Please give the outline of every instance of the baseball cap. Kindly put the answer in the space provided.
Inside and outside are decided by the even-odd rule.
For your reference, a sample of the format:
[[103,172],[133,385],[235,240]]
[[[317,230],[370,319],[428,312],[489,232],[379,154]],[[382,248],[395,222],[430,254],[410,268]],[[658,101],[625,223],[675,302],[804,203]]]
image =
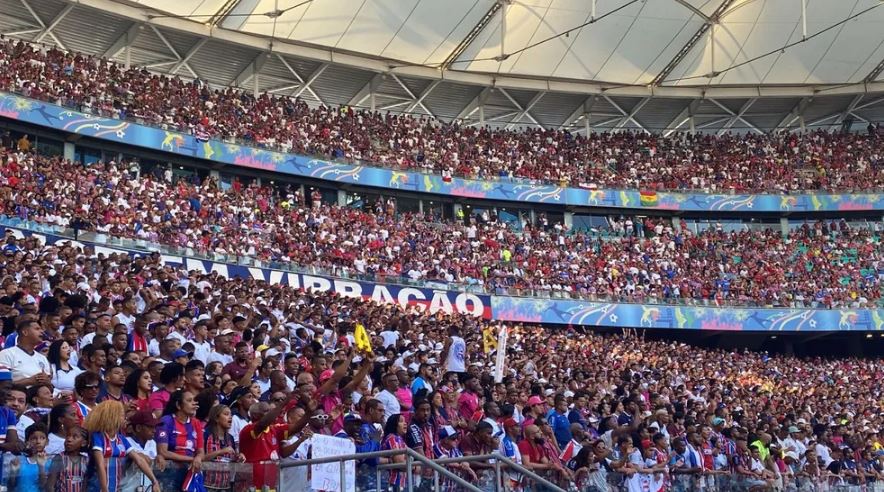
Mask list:
[[716,417],[712,419],[712,425],[715,426],[722,425],[725,423],[725,419],[724,419],[720,417]]
[[508,418],[503,421],[503,425],[505,428],[508,427],[514,427],[519,425],[517,421],[513,418]]
[[269,348],[264,355],[265,358],[270,357],[280,356],[281,352],[275,348]]
[[528,400],[527,405],[530,406],[538,405],[543,403],[543,401],[539,396],[533,395],[535,396],[531,396]]
[[362,420],[361,416],[355,413],[349,413],[344,415],[344,422],[361,422]]
[[174,358],[185,357],[190,357],[191,355],[190,353],[182,349],[178,349],[174,352],[173,356]]
[[455,437],[457,434],[457,430],[450,425],[446,425],[441,428],[439,432],[440,439],[445,439]]
[[788,433],[794,433],[801,432],[801,431],[798,427],[794,426],[790,426],[788,429]]

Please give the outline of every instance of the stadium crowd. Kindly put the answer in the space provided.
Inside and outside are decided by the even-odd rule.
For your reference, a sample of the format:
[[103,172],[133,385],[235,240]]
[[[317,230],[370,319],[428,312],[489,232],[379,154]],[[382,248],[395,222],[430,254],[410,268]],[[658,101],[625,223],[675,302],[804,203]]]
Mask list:
[[[316,434],[352,440],[358,453],[407,447],[431,459],[499,453],[558,484],[586,490],[825,490],[831,486],[873,487],[884,478],[883,408],[880,359],[806,359],[745,351],[709,350],[673,342],[648,341],[634,333],[606,337],[572,329],[511,325],[501,381],[493,381],[495,347],[482,332],[499,330],[498,324],[477,318],[294,289],[253,279],[228,278],[162,265],[159,253],[137,258],[60,244],[46,246],[33,236],[2,247],[0,314],[5,348],[0,353],[0,448],[3,452],[3,484],[11,491],[129,490],[133,483],[151,484],[153,490],[177,491],[191,472],[199,472],[208,490],[277,486],[277,463],[309,459]],[[360,460],[357,477],[360,490],[400,490],[407,475],[394,471],[375,483],[374,469],[388,458]],[[488,490],[492,464],[481,462],[445,464],[451,471]],[[207,466],[237,462],[254,465],[248,484],[231,484],[231,468]],[[520,490],[522,477],[514,472],[506,476],[506,490]],[[414,471],[420,487],[433,486],[426,468]],[[457,490],[457,485],[442,477],[443,490]]]
[[321,268],[343,276],[361,276],[390,281],[400,278],[480,287],[497,293],[591,297],[634,302],[696,302],[797,307],[854,308],[875,306],[880,301],[884,264],[880,222],[875,230],[851,227],[845,222],[822,222],[791,231],[787,237],[775,229],[729,232],[713,228],[698,234],[674,229],[660,219],[624,220],[618,237],[608,238],[589,233],[572,233],[559,225],[546,229],[528,225],[518,232],[494,218],[433,223],[420,214],[396,214],[394,202],[378,202],[372,211],[307,202],[300,190],[238,183],[224,190],[213,177],[197,183],[142,172],[128,163],[102,163],[86,166],[41,154],[0,150],[0,213],[31,222],[90,230],[193,250],[201,254],[233,255]]
[[301,99],[264,93],[257,96],[235,88],[214,89],[200,81],[154,74],[142,68],[127,69],[108,60],[0,37],[0,89],[109,117],[128,118],[203,138],[235,139],[252,145],[349,161],[366,161],[380,165],[480,178],[513,177],[550,181],[572,186],[642,189],[695,189],[713,192],[824,190],[872,190],[884,187],[881,126],[870,125],[866,134],[846,134],[817,131],[764,135],[732,133],[721,136],[677,134],[670,137],[630,131],[584,135],[556,129],[528,128],[516,131],[476,127],[421,117],[371,111],[350,107],[310,107]]

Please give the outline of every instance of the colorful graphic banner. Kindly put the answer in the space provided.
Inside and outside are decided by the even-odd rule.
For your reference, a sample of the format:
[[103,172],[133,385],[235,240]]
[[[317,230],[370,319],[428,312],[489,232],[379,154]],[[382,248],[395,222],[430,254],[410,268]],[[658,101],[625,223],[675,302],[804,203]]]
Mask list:
[[[381,284],[363,281],[274,270],[172,255],[161,254],[163,264],[183,266],[188,270],[196,270],[206,272],[214,271],[226,278],[254,278],[274,284],[288,285],[294,288],[310,289],[323,292],[331,291],[346,297],[359,297],[377,302],[396,304],[403,306],[419,306],[432,313],[441,311],[448,314],[456,312],[472,314],[487,319],[491,319],[491,305],[490,296],[470,293],[387,284]],[[0,226],[0,233],[10,230],[18,237],[37,235],[45,244],[67,243],[73,241],[68,237],[39,233],[28,230],[5,226]],[[105,254],[122,253],[130,255],[148,255],[150,251],[106,246],[100,243],[88,241],[74,241],[75,243],[94,247],[96,254]]]
[[865,309],[825,310],[821,309],[784,309],[693,307],[669,305],[646,305],[590,302],[586,301],[535,299],[492,296],[492,311],[494,319],[505,321],[594,326],[735,331],[879,331],[884,329],[884,309],[871,310]]
[[[462,292],[377,283],[253,267],[173,255],[161,254],[163,263],[206,272],[215,271],[225,277],[254,278],[291,287],[335,292],[343,296],[355,297],[404,306],[421,306],[430,312],[467,313],[499,321],[614,327],[736,331],[880,331],[884,328],[884,309],[850,309],[834,310],[812,309],[782,309],[694,307],[669,305],[646,305],[492,296]],[[78,244],[94,247],[96,254],[124,253],[129,255],[150,254],[146,249],[106,246],[100,241],[73,241]],[[0,233],[10,230],[18,237],[35,235],[47,244],[68,243],[70,238],[52,234],[39,233],[19,227],[0,226]]]
[[578,206],[685,211],[758,212],[807,212],[884,210],[884,194],[812,194],[778,195],[754,194],[744,195],[654,192],[627,190],[569,188],[506,180],[481,180],[454,178],[447,181],[436,175],[371,167],[358,164],[342,164],[300,155],[289,154],[213,140],[204,141],[192,136],[113,119],[97,117],[13,94],[0,92],[0,116],[91,137],[245,167],[354,185],[482,199]]

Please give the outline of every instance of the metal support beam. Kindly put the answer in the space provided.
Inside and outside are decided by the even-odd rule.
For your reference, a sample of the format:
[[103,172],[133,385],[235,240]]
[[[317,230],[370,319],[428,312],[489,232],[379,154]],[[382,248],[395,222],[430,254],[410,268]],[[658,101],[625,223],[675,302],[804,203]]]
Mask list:
[[510,129],[524,117],[526,117],[533,123],[541,128],[545,128],[529,111],[546,95],[546,91],[542,91],[536,94],[532,98],[524,108],[504,89],[497,89],[519,110],[516,115],[506,127],[506,129]]
[[721,127],[716,135],[721,136],[729,130],[737,121],[741,121],[749,128],[763,135],[763,132],[743,118],[745,114],[758,99],[759,98],[749,98],[737,112],[735,113],[715,99],[710,99],[710,101],[717,105],[726,112],[731,114],[730,119]]
[[585,117],[590,111],[595,101],[599,96],[595,94],[589,96],[577,107],[572,112],[563,122],[561,126],[563,127],[567,127],[577,122],[580,118]]
[[639,128],[644,131],[647,131],[644,126],[637,121],[635,117],[638,113],[652,98],[650,97],[646,97],[639,101],[633,109],[629,112],[627,112],[606,95],[601,96],[618,111],[622,113],[623,116],[619,122],[615,125],[615,129],[621,129],[628,123],[631,121]]
[[370,98],[370,108],[373,112],[375,109],[375,94],[377,89],[388,76],[386,72],[377,73],[348,101],[348,105],[353,106],[361,107],[366,100]]
[[257,76],[266,64],[270,56],[270,53],[260,53],[227,85],[231,86],[245,88],[245,84]]
[[409,108],[419,106],[427,113],[431,115],[434,114],[422,103],[423,97],[419,101],[416,95],[408,88],[396,74],[391,74],[392,77],[400,86],[411,98]]
[[870,73],[864,78],[864,82],[869,83],[874,82],[881,74],[884,70],[884,59],[882,59]]
[[[115,57],[124,49],[131,49],[132,45],[143,30],[143,25],[139,23],[133,23],[131,27],[117,38],[103,53],[101,56],[108,59],[111,59]],[[126,63],[128,69],[130,64],[131,63]],[[129,61],[129,57],[127,55],[127,62]]]
[[482,106],[490,94],[492,87],[484,87],[482,91],[467,104],[458,114],[454,119],[457,120],[462,120],[468,118]]
[[439,67],[443,71],[449,69],[450,67],[470,45],[477,36],[481,33],[502,7],[502,1],[495,1],[486,13],[458,44],[449,54]]
[[67,5],[47,24],[40,18],[27,0],[19,0],[22,4],[35,19],[42,29],[37,36],[35,36],[32,42],[41,43],[46,36],[51,37],[57,46],[64,50],[68,49],[52,31],[73,9],[76,6],[72,3]]
[[713,18],[709,17],[700,10],[692,5],[686,0],[673,0],[677,3],[681,5],[699,17],[703,19],[706,23],[710,23],[714,22]]
[[[671,73],[687,56],[698,43],[702,40],[713,24],[718,23],[725,12],[736,0],[722,0],[718,7],[711,16],[707,17],[703,16],[705,21],[703,24],[662,70],[652,81],[651,85],[658,86],[662,84]],[[688,2],[678,1],[684,6],[690,8]]]
[[845,110],[830,114],[816,119],[807,124],[807,126],[815,126],[835,118],[835,121],[828,125],[833,127],[839,125],[848,115],[852,115],[857,118],[866,121],[866,119],[853,112],[884,102],[884,97],[877,98],[873,100],[860,104],[859,103],[864,95],[862,94],[857,94],[852,100]]
[[405,112],[412,112],[417,106],[421,106],[429,115],[434,116],[427,106],[423,104],[424,99],[434,90],[441,84],[442,80],[437,80],[430,83],[406,109]]
[[294,94],[294,97],[298,97],[306,90],[310,92],[320,103],[324,103],[313,90],[311,86],[322,74],[331,64],[325,63],[317,68],[303,84],[301,88]]
[[677,115],[671,120],[662,133],[665,138],[669,136],[680,128],[692,118],[702,102],[702,99],[696,99],[688,105]]
[[[319,96],[292,67],[282,55],[278,54],[276,55],[280,61],[302,86],[302,90],[297,91],[298,96],[306,89],[319,103],[324,104],[324,101]],[[318,73],[314,72],[311,76],[314,80],[327,68],[327,64],[323,64],[317,69]]]
[[789,127],[797,120],[799,120],[799,125],[803,131],[804,125],[803,115],[808,105],[813,101],[813,97],[806,97],[800,99],[796,105],[792,109],[772,130],[771,133],[773,133]]
[[169,74],[176,74],[183,67],[187,68],[195,78],[200,78],[199,74],[194,70],[188,62],[204,45],[208,42],[209,38],[202,38],[194,45],[182,56],[177,53],[175,54],[179,57],[179,61],[169,70]]

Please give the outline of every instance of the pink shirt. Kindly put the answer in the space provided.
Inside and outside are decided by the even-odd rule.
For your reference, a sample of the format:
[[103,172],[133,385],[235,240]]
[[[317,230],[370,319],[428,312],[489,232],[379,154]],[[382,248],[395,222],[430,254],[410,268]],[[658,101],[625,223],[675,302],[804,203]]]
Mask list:
[[479,399],[478,395],[469,391],[463,391],[458,400],[459,413],[463,419],[469,421],[479,409]]

